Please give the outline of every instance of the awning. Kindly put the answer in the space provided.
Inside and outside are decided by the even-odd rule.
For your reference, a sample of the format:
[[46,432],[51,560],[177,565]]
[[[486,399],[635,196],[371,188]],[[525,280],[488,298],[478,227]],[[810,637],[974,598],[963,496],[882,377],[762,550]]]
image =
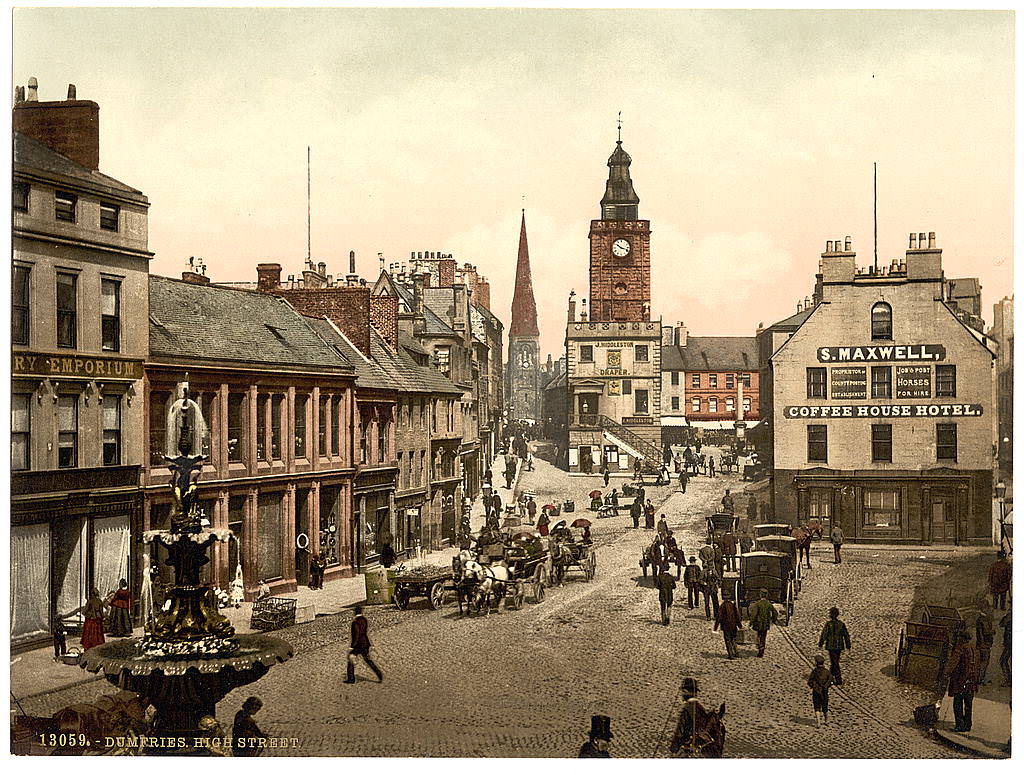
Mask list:
[[685,427],[689,424],[685,417],[671,416],[668,417],[664,416],[661,419],[661,427]]
[[[735,430],[735,420],[721,421],[707,421],[693,420],[688,422],[691,427],[700,428],[711,430]],[[746,430],[749,430],[759,424],[759,421],[746,421]]]

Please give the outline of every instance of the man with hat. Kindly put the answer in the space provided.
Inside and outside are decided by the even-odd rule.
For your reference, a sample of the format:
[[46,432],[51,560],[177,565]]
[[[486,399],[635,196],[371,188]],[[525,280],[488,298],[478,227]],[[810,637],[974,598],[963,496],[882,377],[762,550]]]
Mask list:
[[697,557],[691,556],[684,572],[684,582],[687,588],[688,596],[688,608],[693,609],[699,605],[702,574],[701,568],[697,564]]
[[722,631],[727,651],[728,659],[737,658],[736,638],[738,629],[742,628],[741,617],[738,609],[732,598],[732,592],[726,591],[722,593],[724,598],[718,608],[713,629]]
[[974,696],[978,688],[980,679],[979,654],[972,641],[971,635],[962,629],[958,634],[959,641],[948,661],[946,672],[948,679],[947,692],[952,697],[955,723],[953,732],[970,732],[972,727],[972,713]]
[[668,571],[668,565],[666,561],[664,564],[659,565],[655,578],[655,584],[658,590],[660,607],[662,620],[663,625],[668,626],[670,623],[671,608],[673,603],[673,591],[676,586],[676,581]]
[[841,651],[851,649],[851,641],[846,624],[838,618],[840,612],[837,607],[832,607],[829,612],[829,619],[825,624],[820,634],[818,647],[823,648],[828,652],[830,659],[830,672],[836,686],[842,686],[843,680],[840,664]]
[[824,657],[818,653],[815,657],[815,666],[809,675],[807,683],[812,691],[812,700],[817,726],[827,725],[827,720],[829,697],[829,688],[834,681],[831,672],[824,667]]
[[610,729],[610,717],[602,715],[593,715],[591,719],[591,728],[588,741],[582,745],[577,758],[612,758],[608,748],[613,735]]
[[769,599],[769,591],[763,587],[760,591],[760,599],[750,607],[750,626],[757,634],[757,657],[763,657],[766,646],[766,638],[771,625],[777,623],[778,615],[776,609]]

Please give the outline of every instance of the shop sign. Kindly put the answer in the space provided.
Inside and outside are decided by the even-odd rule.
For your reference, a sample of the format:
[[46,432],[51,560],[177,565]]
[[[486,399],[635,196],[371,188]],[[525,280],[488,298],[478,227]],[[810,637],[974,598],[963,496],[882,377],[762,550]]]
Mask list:
[[616,396],[621,395],[621,380],[611,380],[607,383],[608,385],[608,396]]
[[832,367],[831,372],[831,398],[838,400],[861,399],[867,398],[867,370],[865,366],[854,366],[852,367]]
[[627,370],[620,368],[606,368],[599,371],[600,375],[605,376],[624,376],[628,374]]
[[856,362],[860,361],[871,362],[904,361],[945,361],[946,353],[944,346],[936,344],[922,344],[920,345],[894,345],[850,347],[818,347],[817,352],[817,358],[819,362]]
[[628,341],[595,341],[590,343],[597,347],[610,348],[626,348],[633,347],[635,343]]
[[922,418],[943,417],[977,417],[983,415],[983,407],[979,404],[917,404],[913,405],[844,405],[822,406],[786,406],[782,415],[788,419],[819,418],[823,419],[844,418],[867,418],[890,417]]
[[932,366],[896,366],[895,371],[895,398],[931,398],[931,384]]
[[16,376],[35,376],[122,379],[137,380],[143,378],[143,361],[98,357],[53,355],[29,352],[13,352],[12,357],[12,374]]

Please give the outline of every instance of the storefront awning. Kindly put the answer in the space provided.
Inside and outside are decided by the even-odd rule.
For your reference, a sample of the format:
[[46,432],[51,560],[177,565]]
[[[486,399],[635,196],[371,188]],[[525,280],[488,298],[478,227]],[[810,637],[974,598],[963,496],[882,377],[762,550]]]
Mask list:
[[[694,420],[689,422],[690,427],[699,428],[710,430],[735,430],[735,421],[731,420],[723,421],[706,421]],[[746,421],[746,430],[749,430],[759,424],[759,421]]]

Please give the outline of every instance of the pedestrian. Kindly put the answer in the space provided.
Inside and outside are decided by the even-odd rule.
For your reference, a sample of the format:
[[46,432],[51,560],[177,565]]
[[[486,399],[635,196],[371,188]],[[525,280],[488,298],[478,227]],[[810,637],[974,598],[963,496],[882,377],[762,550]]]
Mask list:
[[485,484],[488,488],[492,487],[492,472],[489,466],[485,472],[484,476],[484,480]]
[[676,586],[676,581],[668,571],[667,563],[664,563],[655,577],[655,584],[658,590],[661,615],[663,625],[668,626],[670,622],[671,607],[673,603],[673,591]]
[[257,757],[264,751],[267,737],[256,723],[252,717],[263,707],[262,701],[254,695],[245,700],[242,707],[235,715],[232,730],[232,754],[236,757]]
[[529,497],[526,504],[528,519],[528,524],[532,525],[535,524],[537,513],[537,505],[535,500],[533,497]]
[[630,508],[630,513],[633,523],[633,528],[638,530],[641,515],[643,510],[642,504],[640,499],[638,496],[631,505]]
[[526,456],[526,470],[530,472],[534,471],[534,457],[531,451],[527,451]]
[[667,568],[668,561],[674,562],[677,567],[676,579],[679,580],[681,576],[682,556],[672,530],[668,530],[663,542],[665,547],[666,567]]
[[975,625],[975,640],[979,655],[979,683],[983,685],[989,683],[986,679],[987,671],[995,638],[995,626],[991,614],[993,605],[986,599],[982,599],[980,609]]
[[548,508],[545,506],[541,511],[541,513],[537,521],[537,529],[541,536],[547,536],[549,532],[549,528],[550,520]]
[[806,557],[806,568],[811,569],[810,557],[811,535],[806,523],[804,523],[794,528],[791,535],[796,540],[796,544],[798,549],[798,566]]
[[830,540],[833,546],[834,552],[834,564],[841,564],[841,547],[844,541],[844,537],[843,532],[839,524],[833,524],[830,534]]
[[582,534],[581,539],[582,544],[589,545],[593,543],[589,525],[584,525]]
[[713,552],[713,565],[720,580],[724,577],[724,555],[722,545],[716,542],[712,544]]
[[685,467],[679,470],[678,479],[680,491],[681,493],[685,493],[687,489],[688,481],[689,477]]
[[815,657],[815,665],[808,678],[807,683],[812,691],[812,700],[817,726],[827,725],[827,720],[829,700],[829,688],[833,682],[833,676],[824,666],[824,657],[818,653]]
[[[231,605],[237,609],[245,600],[245,586],[241,564],[239,561],[236,566],[236,572],[235,576],[230,583],[230,599]],[[150,615],[151,611],[147,611],[146,616]]]
[[500,516],[503,505],[502,499],[496,490],[491,497],[491,509],[490,513],[496,518]]
[[961,630],[958,635],[959,642],[949,659],[946,671],[948,678],[947,692],[953,699],[954,720],[955,720],[954,732],[970,732],[972,727],[972,712],[974,695],[978,689],[979,677],[979,655],[968,632]]
[[656,510],[651,501],[647,500],[644,510],[645,524],[645,529],[655,529],[655,516]]
[[119,587],[110,598],[110,634],[115,637],[127,637],[131,635],[133,630],[131,615],[132,596],[128,588],[128,583],[126,579],[120,579]]
[[634,463],[634,479],[642,479],[642,464],[640,458],[637,458]]
[[1012,572],[1012,567],[1007,559],[1005,550],[999,550],[996,561],[989,568],[989,589],[994,607],[1002,610],[1006,610],[1006,598],[1011,586]]
[[393,547],[393,537],[389,534],[385,534],[382,538],[382,545],[380,555],[380,564],[386,569],[392,567],[395,563],[397,559],[396,553]]
[[606,464],[603,468],[603,480],[604,486],[606,489],[609,485],[610,477],[610,472]]
[[751,606],[749,616],[751,629],[757,633],[757,657],[763,657],[765,652],[767,635],[771,626],[777,622],[778,618],[777,611],[769,599],[769,593],[767,589],[761,589],[759,600]]
[[105,643],[104,632],[104,617],[107,606],[101,598],[97,589],[93,587],[85,605],[74,612],[82,611],[84,620],[82,633],[80,641],[82,648],[86,650]]
[[722,543],[722,551],[726,565],[730,571],[734,571],[738,569],[736,554],[737,544],[735,537],[731,531],[726,531],[723,536]]
[[67,654],[66,635],[66,628],[59,614],[53,616],[51,627],[51,631],[54,654],[54,661],[59,661]]
[[699,605],[702,575],[702,570],[697,564],[697,557],[691,556],[683,574],[683,581],[687,588],[688,598],[688,608],[693,609]]
[[713,615],[716,619],[719,611],[719,596],[720,578],[715,568],[706,566],[703,570],[701,581],[706,615],[706,620],[711,620]]
[[637,494],[640,500],[641,504],[643,504],[645,500],[646,492],[645,494],[645,489],[642,485],[637,489]]
[[714,546],[710,543],[705,543],[698,552],[698,556],[703,568],[711,567],[714,563]]
[[725,489],[725,494],[721,500],[722,507],[724,512],[730,514],[734,513],[734,501],[729,489]]
[[593,715],[591,722],[591,728],[588,742],[584,743],[579,752],[578,758],[611,758],[609,747],[613,735],[610,729],[610,717],[602,715]]
[[702,447],[702,441],[700,437],[696,437],[694,440],[694,447],[696,454],[700,455]]
[[308,585],[311,590],[323,589],[323,580],[324,570],[326,566],[319,552],[314,551],[310,556],[309,575],[309,581]]
[[1002,686],[1006,687],[1011,685],[1011,661],[1012,649],[1011,645],[1012,633],[1012,609],[1000,618],[999,624],[1003,631],[1002,649],[999,661],[1000,666],[1003,672],[1004,680]]
[[846,624],[839,619],[840,610],[836,607],[832,607],[829,612],[829,619],[825,624],[819,638],[818,647],[823,648],[828,652],[830,660],[830,672],[836,686],[843,686],[843,679],[840,664],[841,651],[851,649],[851,641]]
[[383,675],[381,671],[369,655],[371,644],[368,637],[368,621],[363,615],[362,606],[356,606],[354,610],[355,616],[351,625],[351,634],[350,649],[347,660],[347,675],[344,683],[355,683],[355,661],[357,656],[361,656],[365,662],[376,675],[379,683],[383,681]]
[[725,643],[728,660],[738,657],[736,645],[737,631],[742,628],[741,616],[730,592],[723,592],[723,598],[716,615],[713,630],[721,629]]
[[663,538],[668,535],[669,530],[666,519],[663,513],[658,521],[656,529],[659,536]]
[[747,514],[748,524],[752,525],[757,524],[758,506],[757,500],[752,496],[748,498],[747,505]]
[[740,536],[739,541],[741,553],[746,554],[751,551],[753,544],[752,539],[748,532],[744,531]]
[[617,516],[617,510],[619,506],[619,496],[617,488],[613,488],[611,493],[609,497],[611,505],[615,511],[615,515]]
[[714,457],[713,455],[709,457],[708,464],[709,478],[716,478],[716,466]]

